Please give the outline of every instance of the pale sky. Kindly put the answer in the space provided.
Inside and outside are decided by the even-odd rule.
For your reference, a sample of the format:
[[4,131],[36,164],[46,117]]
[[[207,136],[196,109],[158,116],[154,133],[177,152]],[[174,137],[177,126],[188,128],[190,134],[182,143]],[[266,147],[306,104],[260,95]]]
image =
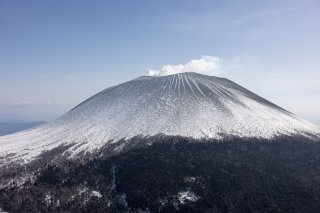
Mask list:
[[107,1],[57,0],[53,1],[33,0],[0,0],[0,120],[53,120],[96,93],[108,87],[135,78],[148,72],[165,73],[169,70],[188,71],[194,68],[199,68],[201,72],[230,79],[263,97],[311,122],[320,125],[320,0],[267,0],[263,1],[247,0],[216,1],[212,0],[165,0],[157,1],[143,0],[127,1],[121,0]]

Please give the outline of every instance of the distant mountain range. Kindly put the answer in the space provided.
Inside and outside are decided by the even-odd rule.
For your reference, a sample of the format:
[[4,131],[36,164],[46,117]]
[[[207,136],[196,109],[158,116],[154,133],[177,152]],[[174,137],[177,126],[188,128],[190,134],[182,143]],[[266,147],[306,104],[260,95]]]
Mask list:
[[0,136],[2,136],[18,132],[35,127],[45,123],[47,122],[42,121],[24,122],[20,122],[14,121],[16,122],[0,122]]

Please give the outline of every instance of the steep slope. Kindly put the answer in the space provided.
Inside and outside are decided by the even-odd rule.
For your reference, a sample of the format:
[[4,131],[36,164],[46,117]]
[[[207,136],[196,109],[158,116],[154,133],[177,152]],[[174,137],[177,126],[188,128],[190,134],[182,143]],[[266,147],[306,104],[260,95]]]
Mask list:
[[[231,135],[241,137],[248,137],[269,138],[282,135],[294,135],[319,136],[319,129],[315,126],[304,121],[287,111],[271,103],[229,80],[220,78],[192,73],[186,73],[159,77],[143,77],[106,89],[85,101],[55,121],[30,130],[8,136],[0,137],[0,165],[22,159],[24,163],[36,158],[44,151],[51,150],[62,145],[69,146],[68,152],[72,157],[84,151],[91,152],[112,144],[122,139],[127,139],[136,136],[150,136],[160,134],[198,138],[210,138],[221,139],[225,136]],[[119,150],[124,147],[115,147]]]

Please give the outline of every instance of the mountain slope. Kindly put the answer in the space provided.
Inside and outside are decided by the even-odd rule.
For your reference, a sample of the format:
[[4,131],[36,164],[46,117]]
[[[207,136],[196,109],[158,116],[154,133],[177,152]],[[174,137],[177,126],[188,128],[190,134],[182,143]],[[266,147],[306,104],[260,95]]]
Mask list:
[[[197,138],[210,138],[221,139],[227,136],[267,138],[282,135],[319,135],[319,129],[315,126],[304,121],[287,111],[271,103],[229,80],[220,78],[191,73],[183,73],[174,75],[158,77],[142,77],[107,89],[88,99],[55,121],[30,130],[8,136],[0,137],[0,157],[0,163],[3,164],[22,159],[25,163],[35,158],[45,151],[51,150],[60,146],[69,146],[67,153],[71,157],[83,152],[92,152],[121,140],[139,136],[145,137],[160,134],[175,136],[181,136]],[[121,150],[123,145],[114,148]]]
[[0,211],[15,212],[320,212],[320,160],[319,156],[320,146],[319,128],[298,118],[291,113],[271,103],[229,80],[192,73],[158,77],[142,77],[107,89],[88,99],[55,121],[20,133],[0,137]]

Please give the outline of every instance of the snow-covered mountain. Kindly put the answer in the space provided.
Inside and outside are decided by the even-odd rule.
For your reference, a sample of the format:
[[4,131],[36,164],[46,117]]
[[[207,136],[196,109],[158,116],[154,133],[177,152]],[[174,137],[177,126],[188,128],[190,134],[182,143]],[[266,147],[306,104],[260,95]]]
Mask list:
[[318,127],[307,122],[227,79],[192,73],[185,73],[167,76],[155,77],[144,76],[133,80],[107,89],[95,95],[82,103],[55,121],[30,130],[6,136],[0,137],[0,165],[22,159],[25,163],[36,158],[44,151],[48,151],[63,145],[70,146],[67,151],[74,157],[81,152],[92,152],[122,139],[127,139],[137,136],[145,137],[160,134],[172,136],[181,136],[197,138],[212,138],[221,139],[226,136],[269,138],[281,135],[302,135],[312,137],[318,137],[320,132]]

